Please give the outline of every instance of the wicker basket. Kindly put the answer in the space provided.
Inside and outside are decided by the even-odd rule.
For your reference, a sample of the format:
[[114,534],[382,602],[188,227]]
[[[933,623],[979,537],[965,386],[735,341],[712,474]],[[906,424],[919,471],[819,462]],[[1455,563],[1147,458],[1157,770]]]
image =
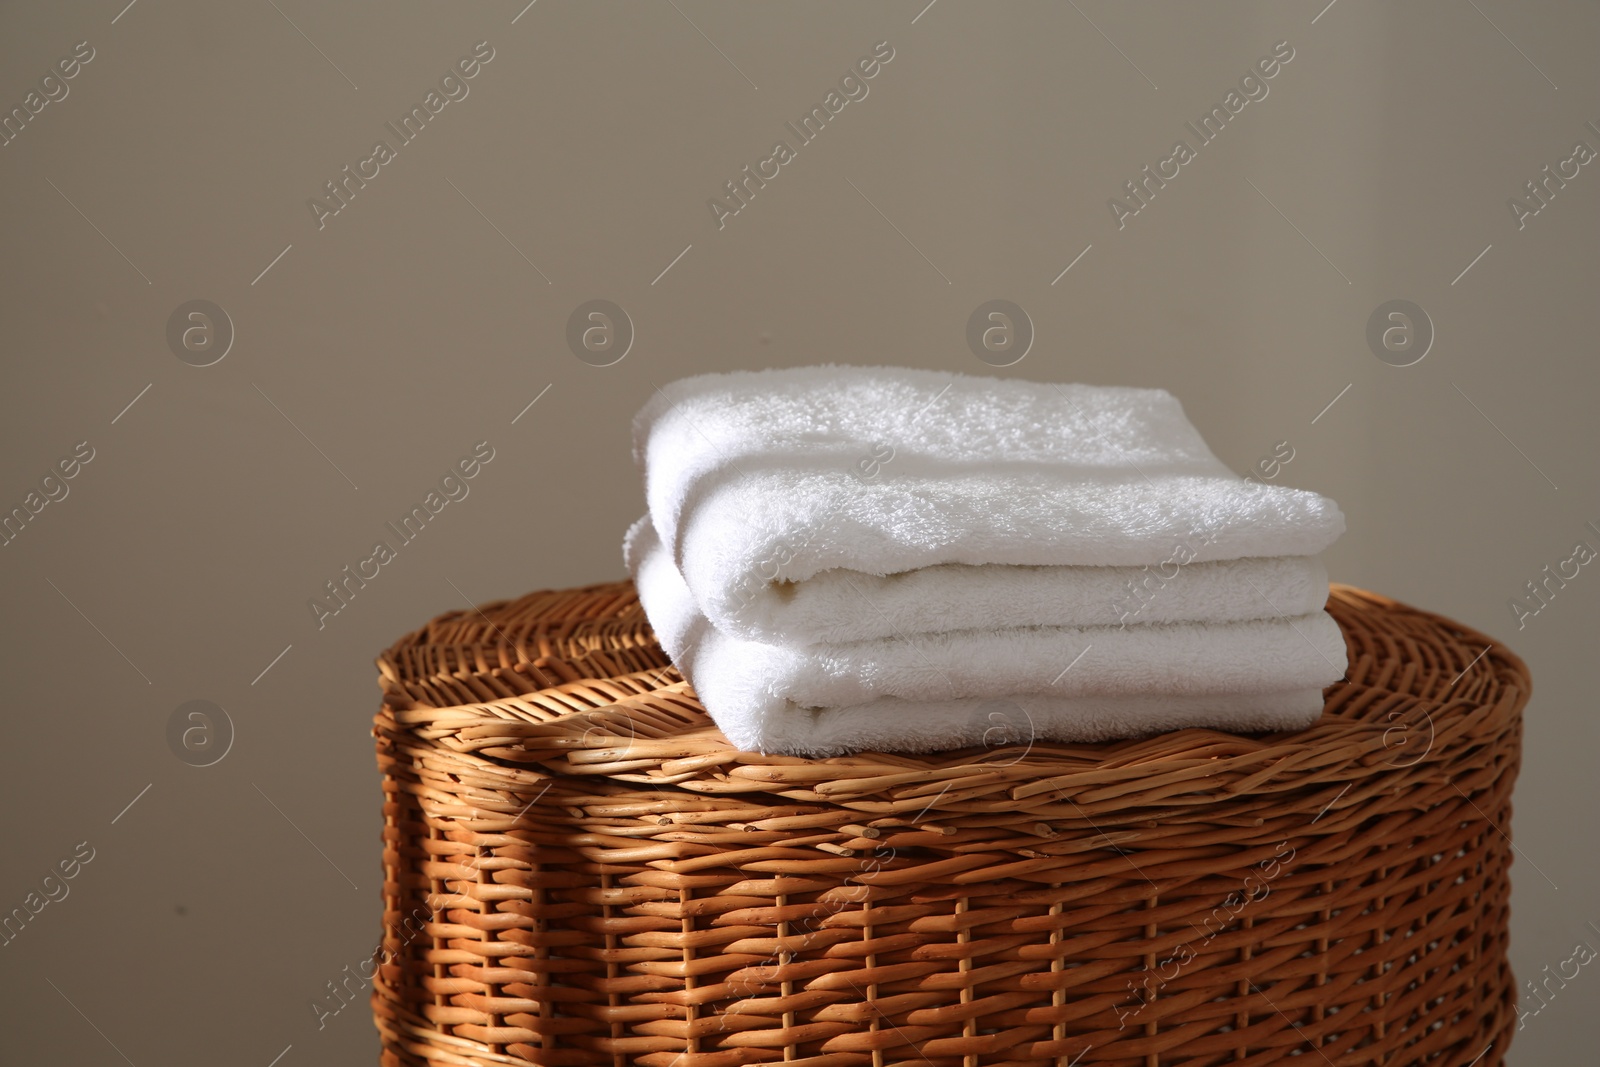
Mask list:
[[816,761],[732,751],[653,640],[630,584],[614,584],[528,596],[440,617],[378,660],[385,702],[374,727],[385,790],[385,937],[372,997],[386,1065],[515,1064],[714,1067],[777,1062],[822,1067],[1277,1063],[1499,1065],[1517,1018],[1507,948],[1510,801],[1530,680],[1520,659],[1463,626],[1372,594],[1335,586],[1329,606],[1349,642],[1348,680],[1330,688],[1324,719],[1304,732],[1243,736],[1197,729],[1108,744],[1011,743],[932,756],[865,755]]

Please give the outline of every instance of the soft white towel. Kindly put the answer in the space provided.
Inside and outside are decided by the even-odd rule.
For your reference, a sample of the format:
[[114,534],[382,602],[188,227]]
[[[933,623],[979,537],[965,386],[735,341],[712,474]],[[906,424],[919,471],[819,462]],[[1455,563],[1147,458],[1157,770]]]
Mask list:
[[1002,698],[920,701],[885,698],[849,708],[795,710],[750,717],[713,717],[724,734],[739,750],[822,759],[866,751],[897,753],[937,752],[976,746],[1007,750],[992,757],[1005,764],[1024,757],[1016,748],[1035,741],[1098,742],[1148,736],[1192,727],[1240,733],[1300,730],[1317,722],[1326,701],[1320,688],[1237,695],[1066,697],[1048,694],[1023,694]]
[[1183,543],[1194,550],[1193,562],[1317,554],[1343,531],[1343,517],[1333,502],[1315,493],[1242,480],[1215,458],[1171,395],[1163,390],[1052,384],[894,368],[826,366],[707,375],[674,382],[644,405],[634,423],[635,457],[644,475],[650,516],[702,612],[731,633],[756,599],[784,597],[783,585],[837,569],[882,576],[944,564],[1058,566],[1159,566]]
[[1235,621],[1311,614],[1322,609],[1328,598],[1328,574],[1319,557],[1295,556],[1184,563],[1181,543],[1161,565],[1144,567],[1049,566],[944,564],[881,576],[841,568],[825,571],[800,582],[779,581],[765,585],[738,614],[713,620],[727,633],[756,640],[793,644],[858,641],[910,633],[1031,626],[1127,626],[1150,623]]
[[1342,676],[1347,661],[1341,633],[1326,612],[1270,621],[1089,628],[1035,627],[996,631],[961,631],[826,645],[798,646],[756,642],[727,635],[706,619],[646,518],[629,529],[623,550],[645,610],[663,647],[694,686],[704,706],[731,741],[743,749],[817,756],[868,748],[890,751],[930,751],[994,740],[996,706],[1023,709],[1009,720],[1018,737],[1089,741],[1137,735],[1192,725],[1245,730],[1302,728],[1316,719],[1322,706],[1321,688]]

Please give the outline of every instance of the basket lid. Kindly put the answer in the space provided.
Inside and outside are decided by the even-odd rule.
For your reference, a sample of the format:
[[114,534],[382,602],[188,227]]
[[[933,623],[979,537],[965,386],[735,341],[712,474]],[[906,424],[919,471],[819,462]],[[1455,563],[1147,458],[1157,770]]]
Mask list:
[[819,760],[736,751],[721,733],[656,642],[630,582],[545,591],[443,615],[396,643],[377,660],[388,726],[491,768],[548,776],[588,776],[712,795],[761,793],[884,815],[902,811],[1003,809],[1013,814],[1070,815],[1106,797],[1155,817],[1178,818],[1202,805],[1215,820],[1219,799],[1324,785],[1315,795],[1353,803],[1366,791],[1395,788],[1395,776],[1436,775],[1457,748],[1516,727],[1531,687],[1526,667],[1517,656],[1467,627],[1379,595],[1334,584],[1327,607],[1345,634],[1349,663],[1346,679],[1328,688],[1323,718],[1305,730],[1247,735],[1194,727],[1143,738],[1097,743],[1007,741],[1003,746],[923,754],[862,753]]

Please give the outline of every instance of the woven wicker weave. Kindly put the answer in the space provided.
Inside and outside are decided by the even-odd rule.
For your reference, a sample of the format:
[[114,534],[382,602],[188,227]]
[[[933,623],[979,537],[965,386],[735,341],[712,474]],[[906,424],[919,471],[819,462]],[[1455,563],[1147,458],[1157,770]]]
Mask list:
[[820,1067],[1283,1063],[1489,1065],[1501,1063],[1515,1023],[1515,988],[1506,958],[1510,804],[1529,680],[1521,660],[1470,629],[1372,594],[1335,586],[1329,606],[1348,638],[1350,666],[1317,725],[1302,732],[1244,736],[1194,729],[1103,745],[1016,742],[926,757],[872,754],[818,761],[731,751],[655,643],[629,584],[530,595],[437,619],[378,660],[385,702],[374,728],[385,789],[385,935],[372,995],[386,1065],[515,1064],[715,1067],[774,1062]]

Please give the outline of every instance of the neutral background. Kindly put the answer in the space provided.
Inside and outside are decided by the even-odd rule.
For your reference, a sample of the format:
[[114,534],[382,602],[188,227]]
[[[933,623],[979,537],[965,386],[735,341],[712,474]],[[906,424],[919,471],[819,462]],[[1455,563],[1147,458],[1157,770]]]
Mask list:
[[[375,1062],[377,1044],[364,1001],[321,1022],[312,1003],[379,935],[380,796],[369,734],[376,652],[438,612],[543,587],[620,578],[619,537],[643,504],[629,453],[629,417],[657,386],[690,372],[836,361],[989,373],[963,339],[967,316],[985,299],[1017,302],[1038,332],[1027,358],[997,375],[1170,388],[1221,458],[1241,472],[1286,440],[1295,454],[1278,479],[1338,499],[1350,530],[1327,557],[1334,576],[1467,621],[1528,659],[1536,681],[1517,796],[1513,961],[1523,979],[1599,940],[1600,865],[1595,844],[1600,569],[1588,567],[1520,630],[1507,601],[1582,540],[1598,548],[1596,298],[1600,165],[1586,166],[1521,230],[1506,203],[1581,140],[1600,149],[1600,9],[1574,2],[962,3],[564,2],[310,4],[305,0],[103,0],[0,10],[0,106],[9,111],[82,39],[96,56],[0,155],[4,420],[0,505],[9,511],[81,440],[96,456],[0,555],[6,726],[0,769],[6,821],[0,909],[16,907],[80,841],[96,850],[59,900],[0,950],[0,1061],[20,1063],[322,1065]],[[306,604],[482,439],[497,457],[398,559],[320,630]],[[706,204],[882,40],[895,56],[814,143],[720,230]],[[1296,52],[1269,86],[1122,230],[1106,205],[1282,39]],[[320,230],[307,204],[482,40],[495,57],[391,164]],[[1592,1065],[1600,1032],[1600,977],[1587,969],[1526,1022],[1510,1058],[1518,1065]],[[1363,336],[1372,310],[1397,297],[1422,306],[1438,333],[1425,359],[1406,368],[1379,361]],[[626,308],[638,337],[622,362],[597,369],[567,349],[567,316],[595,297]],[[195,368],[168,349],[167,318],[192,298],[223,306],[237,334],[223,361]],[[193,698],[224,707],[236,736],[221,762],[194,768],[168,748],[168,717]]]

